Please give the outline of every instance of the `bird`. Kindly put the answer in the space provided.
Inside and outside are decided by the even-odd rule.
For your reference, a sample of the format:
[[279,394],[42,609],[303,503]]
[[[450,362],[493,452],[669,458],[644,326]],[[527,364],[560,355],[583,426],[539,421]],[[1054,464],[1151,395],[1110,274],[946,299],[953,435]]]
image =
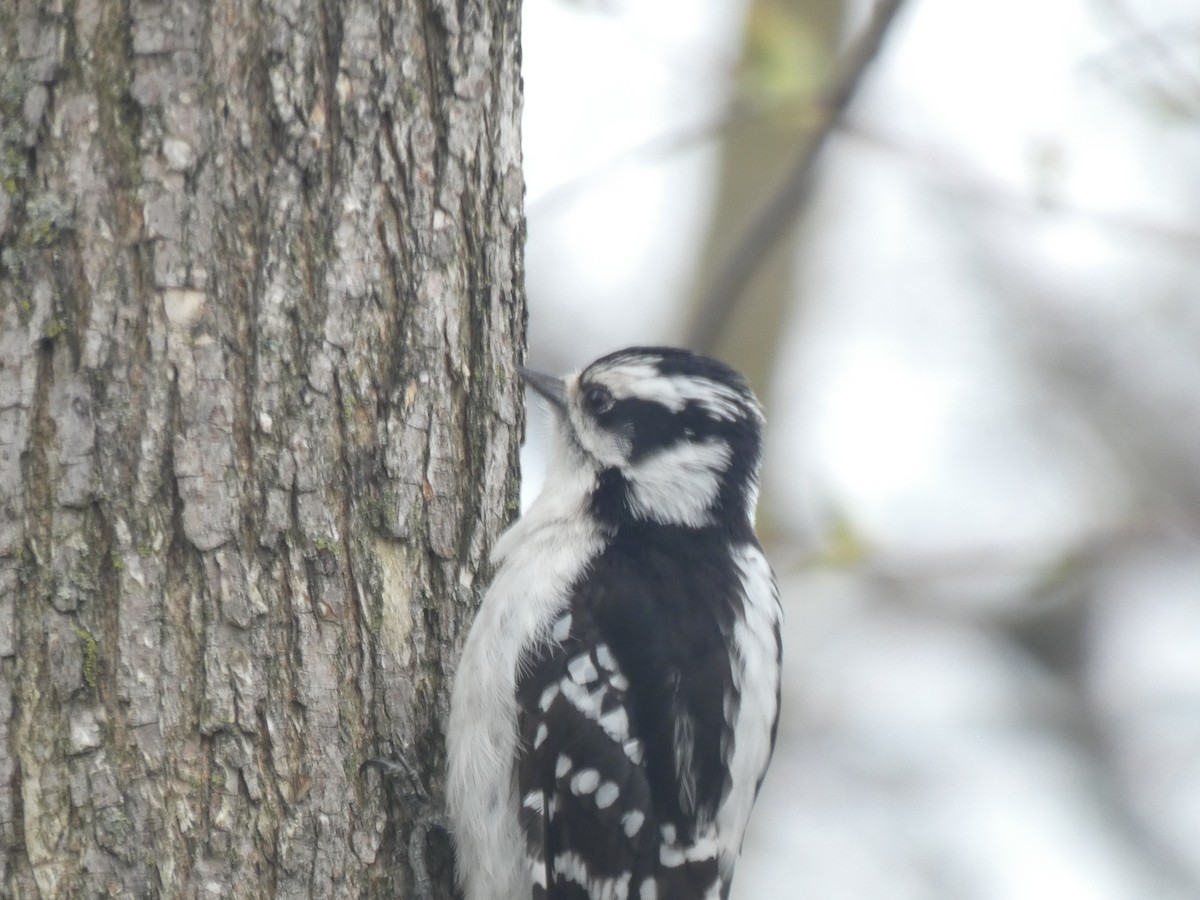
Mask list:
[[780,708],[781,610],[776,582],[754,531],[765,425],[762,409],[743,376],[722,362],[676,347],[633,347],[607,354],[565,379],[523,368],[519,375],[551,410],[551,455],[541,493],[493,546],[494,575],[470,629],[454,677],[447,728],[446,809],[455,844],[458,884],[466,900],[694,900],[727,897],[748,821],[774,748]]

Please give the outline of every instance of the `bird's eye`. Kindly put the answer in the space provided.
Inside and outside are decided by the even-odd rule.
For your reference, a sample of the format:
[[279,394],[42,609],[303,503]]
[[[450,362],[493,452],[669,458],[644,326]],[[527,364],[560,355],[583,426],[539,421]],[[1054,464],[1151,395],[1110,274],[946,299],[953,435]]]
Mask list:
[[584,391],[582,399],[583,404],[587,411],[594,415],[600,415],[610,410],[614,404],[614,397],[607,388],[600,386],[591,386]]

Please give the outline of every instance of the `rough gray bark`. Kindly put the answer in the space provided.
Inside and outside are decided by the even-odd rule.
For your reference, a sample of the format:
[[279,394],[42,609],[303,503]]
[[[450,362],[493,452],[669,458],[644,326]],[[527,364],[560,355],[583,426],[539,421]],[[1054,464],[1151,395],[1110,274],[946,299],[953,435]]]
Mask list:
[[511,374],[524,337],[517,1],[189,0],[0,0],[0,894],[8,896],[407,896],[411,879],[402,850],[412,818],[360,764],[402,749],[438,794],[448,682],[492,541],[516,504],[511,477],[520,427],[519,387]]

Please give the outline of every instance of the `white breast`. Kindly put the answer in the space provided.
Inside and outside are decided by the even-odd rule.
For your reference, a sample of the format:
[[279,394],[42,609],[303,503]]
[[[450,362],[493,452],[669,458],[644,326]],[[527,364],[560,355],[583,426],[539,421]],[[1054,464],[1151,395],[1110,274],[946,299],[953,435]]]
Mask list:
[[525,866],[525,842],[518,826],[518,802],[512,778],[517,736],[516,669],[522,648],[544,638],[567,602],[567,590],[602,547],[601,535],[581,507],[593,484],[562,470],[548,472],[546,487],[527,513],[500,538],[492,557],[499,567],[468,636],[455,678],[448,727],[447,807],[456,839],[459,874],[467,900],[514,900],[531,896],[530,875]]

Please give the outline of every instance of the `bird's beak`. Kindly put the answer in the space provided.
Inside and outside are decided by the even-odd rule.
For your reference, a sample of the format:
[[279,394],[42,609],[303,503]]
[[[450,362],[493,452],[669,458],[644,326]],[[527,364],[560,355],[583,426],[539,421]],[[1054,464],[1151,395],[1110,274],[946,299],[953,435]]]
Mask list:
[[567,393],[565,383],[563,379],[541,372],[523,367],[518,367],[518,373],[530,388],[547,400],[556,411],[565,413],[567,406]]

